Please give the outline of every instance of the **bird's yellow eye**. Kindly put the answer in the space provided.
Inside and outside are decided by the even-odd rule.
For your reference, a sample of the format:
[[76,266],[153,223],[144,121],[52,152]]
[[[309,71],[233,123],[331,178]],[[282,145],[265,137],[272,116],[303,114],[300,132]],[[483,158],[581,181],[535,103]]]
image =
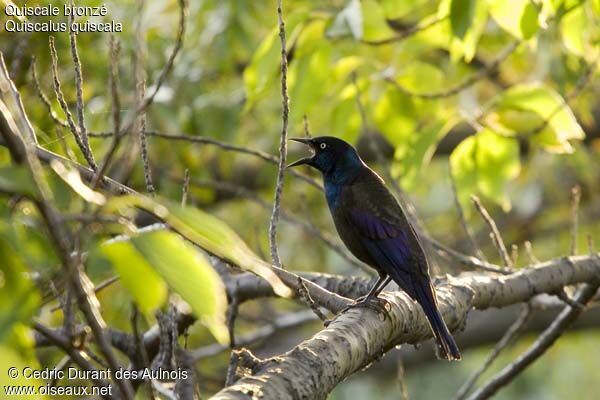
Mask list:
[[327,147],[326,143],[321,143],[320,145],[320,149],[325,149]]

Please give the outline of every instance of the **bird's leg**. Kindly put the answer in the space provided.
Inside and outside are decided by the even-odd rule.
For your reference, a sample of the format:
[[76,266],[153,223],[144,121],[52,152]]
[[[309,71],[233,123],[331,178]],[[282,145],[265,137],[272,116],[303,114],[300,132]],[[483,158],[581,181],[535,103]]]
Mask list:
[[356,300],[354,305],[362,305],[372,299],[377,297],[379,294],[391,280],[391,276],[380,275],[377,281],[367,295],[360,297]]

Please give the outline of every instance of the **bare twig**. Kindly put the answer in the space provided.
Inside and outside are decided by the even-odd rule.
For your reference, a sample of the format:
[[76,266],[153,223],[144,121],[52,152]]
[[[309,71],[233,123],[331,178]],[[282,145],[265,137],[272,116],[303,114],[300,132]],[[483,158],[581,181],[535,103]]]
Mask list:
[[153,89],[150,95],[145,97],[144,101],[138,105],[128,120],[123,126],[121,132],[122,134],[128,132],[133,126],[138,116],[142,113],[153,103],[154,99],[171,71],[173,67],[175,59],[182,47],[185,34],[187,18],[187,0],[178,0],[180,10],[178,28],[174,46],[168,58],[155,83],[151,86]]
[[[282,315],[275,318],[266,325],[248,333],[239,336],[236,341],[236,346],[248,346],[265,340],[271,337],[279,331],[286,329],[293,328],[310,321],[314,321],[316,317],[311,310],[303,310],[301,311]],[[217,343],[198,348],[192,352],[194,360],[198,360],[214,356],[226,351],[229,347]]]
[[[512,363],[506,367],[496,375],[487,383],[469,397],[469,400],[481,400],[489,398],[495,394],[500,389],[508,384],[549,349],[571,324],[576,320],[583,310],[582,308],[566,306],[552,324],[543,332],[532,346]],[[598,288],[598,282],[591,284],[585,284],[578,292],[574,299],[579,303],[585,304],[594,296]]]
[[454,398],[456,400],[460,400],[464,399],[484,372],[489,368],[499,355],[513,340],[523,329],[528,320],[531,315],[532,306],[528,303],[524,307],[518,318],[512,324],[497,343],[482,365],[465,381]]
[[303,117],[303,119],[304,133],[306,137],[310,138],[312,137],[310,128],[310,124],[307,116],[306,113]]
[[61,89],[61,84],[58,75],[58,58],[53,36],[49,36],[49,44],[52,61],[52,66],[55,94],[64,113],[67,118],[67,122],[76,142],[88,164],[95,172],[98,168],[91,152],[85,144],[75,123]]
[[186,206],[188,197],[190,181],[190,173],[188,168],[186,168],[184,172],[184,178],[182,188],[182,195],[181,204],[184,208]]
[[482,204],[478,197],[473,195],[471,199],[475,207],[482,217],[488,226],[490,230],[490,236],[504,264],[508,268],[512,268],[512,263],[499,231],[494,221],[490,215]]
[[[141,150],[141,155],[144,173],[144,179],[147,191],[152,195],[155,191],[153,183],[148,153],[148,146],[146,134],[146,115],[145,111],[147,106],[144,106],[146,99],[146,80],[144,67],[145,61],[145,54],[144,50],[146,45],[144,35],[142,28],[142,24],[145,0],[138,0],[138,17],[135,30],[135,40],[136,44],[135,59],[135,77],[136,107],[139,111],[135,123],[136,128]],[[167,63],[170,69],[173,60],[169,59]],[[149,98],[149,104],[151,103],[156,91]],[[160,85],[162,83],[161,76],[159,78]]]
[[[81,351],[73,347],[67,338],[66,338],[55,331],[37,322],[32,325],[34,329],[46,338],[52,343],[67,353],[73,362],[74,362],[84,370],[92,372],[96,372],[97,371],[93,364],[85,357],[83,356]],[[110,383],[103,379],[92,379],[95,385],[101,387],[109,387]],[[112,397],[107,395],[103,398],[109,399]]]
[[[258,150],[221,141],[205,136],[193,136],[185,134],[176,134],[164,133],[152,131],[147,131],[146,136],[152,136],[167,140],[180,141],[202,144],[213,145],[223,150],[228,151],[236,152],[253,156],[261,159],[271,164],[278,165],[278,158],[268,153]],[[322,190],[322,185],[312,178],[293,169],[287,169],[284,171],[310,184],[316,188]],[[112,132],[97,132],[95,133],[91,133],[88,135],[92,137],[105,138],[112,137]]]
[[529,260],[530,264],[535,264],[539,263],[539,261],[533,252],[532,245],[530,241],[525,241],[524,243],[524,247]]
[[229,347],[232,349],[236,347],[235,332],[235,321],[237,317],[239,308],[239,302],[237,296],[233,295],[230,302],[228,306],[226,318],[227,325],[229,336]]
[[[90,147],[87,134],[87,130],[85,125],[83,91],[83,83],[82,68],[77,48],[77,44],[76,33],[71,28],[75,18],[74,13],[70,13],[68,20],[71,54],[74,66],[75,73],[76,95],[76,105],[78,120],[78,129],[80,138],[85,150],[86,156],[93,160],[93,153]],[[70,0],[71,7],[74,7],[74,0]]]
[[401,357],[398,357],[397,366],[397,378],[396,380],[398,384],[400,392],[400,396],[401,400],[409,400],[408,390],[405,377],[405,370],[403,361]]
[[574,186],[571,190],[571,234],[570,255],[574,255],[577,254],[577,246],[578,224],[578,213],[581,195],[581,188],[578,186]]
[[117,150],[120,143],[121,136],[119,135],[120,123],[120,107],[119,82],[119,66],[120,44],[117,40],[114,35],[111,35],[109,43],[110,63],[109,71],[111,94],[111,106],[113,126],[113,133],[111,145],[103,160],[101,165],[92,181],[91,188],[96,188],[98,184],[108,169],[108,167]]
[[318,306],[311,297],[306,286],[302,277],[298,276],[298,284],[300,297],[306,302],[317,317],[323,321],[327,321],[327,317],[323,313]]
[[56,124],[61,127],[69,127],[68,123],[60,118],[54,111],[51,103],[49,99],[42,89],[37,73],[36,62],[35,56],[32,56],[31,68],[34,87],[38,95],[42,102],[46,107],[50,116],[55,123]]
[[277,12],[279,27],[279,34],[281,45],[281,85],[282,107],[282,128],[280,138],[278,169],[277,180],[273,205],[273,209],[270,221],[269,230],[269,239],[272,261],[275,267],[281,267],[281,263],[278,252],[277,245],[277,224],[279,220],[281,199],[284,182],[284,174],[287,155],[287,140],[289,112],[289,101],[287,85],[287,65],[286,42],[285,21],[284,23],[282,6],[283,0],[278,0],[277,5]]
[[470,245],[472,251],[475,256],[481,260],[487,261],[485,254],[481,250],[477,244],[474,238],[469,231],[464,212],[462,205],[460,203],[457,190],[451,163],[448,161],[450,183],[453,194],[454,203],[459,217],[459,220]]

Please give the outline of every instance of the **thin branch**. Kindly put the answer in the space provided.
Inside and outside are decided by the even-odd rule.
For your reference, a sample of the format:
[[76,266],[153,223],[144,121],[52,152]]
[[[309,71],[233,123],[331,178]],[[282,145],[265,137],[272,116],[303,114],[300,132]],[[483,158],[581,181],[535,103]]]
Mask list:
[[465,398],[481,376],[493,363],[504,349],[520,334],[531,315],[531,305],[527,303],[524,307],[518,318],[511,325],[501,338],[495,345],[493,349],[484,362],[463,384],[454,398],[456,400],[461,400]]
[[61,85],[58,75],[58,58],[55,46],[54,37],[50,35],[49,40],[49,44],[52,61],[52,66],[54,86],[55,94],[64,113],[67,118],[67,122],[78,146],[89,166],[95,171],[97,170],[97,166],[92,154],[89,152],[87,147],[84,142],[74,121],[68,105],[62,92]]
[[277,226],[280,214],[280,206],[284,182],[284,173],[286,165],[287,151],[288,120],[289,118],[289,101],[287,85],[287,69],[286,38],[285,25],[282,7],[283,0],[277,0],[277,12],[279,28],[279,34],[281,46],[281,86],[282,108],[282,128],[280,138],[278,166],[277,180],[272,213],[269,226],[269,241],[272,261],[274,266],[281,268],[281,263],[278,252],[277,245]]
[[69,127],[68,123],[60,118],[54,111],[51,103],[49,99],[43,90],[39,81],[37,73],[36,59],[33,55],[31,65],[32,77],[34,85],[35,90],[42,102],[46,107],[50,116],[55,123],[57,125],[61,127]]
[[571,190],[571,234],[570,255],[574,255],[577,254],[577,246],[578,224],[578,213],[581,196],[581,188],[578,186],[574,186]]
[[[236,345],[241,347],[255,344],[263,341],[271,337],[282,330],[294,328],[307,322],[314,321],[316,317],[312,311],[308,310],[303,310],[295,313],[281,315],[275,318],[266,325],[248,333],[239,336],[236,341]],[[228,347],[216,343],[207,346],[198,348],[192,352],[192,356],[195,361],[206,358],[218,355],[228,350]]]
[[[78,53],[76,34],[71,28],[75,18],[74,13],[70,13],[68,20],[71,54],[74,66],[75,73],[76,93],[76,105],[78,120],[78,130],[81,141],[85,149],[86,158],[88,157],[95,162],[93,154],[89,144],[85,122],[84,111],[83,88],[83,83],[82,68]],[[70,0],[71,7],[74,7],[74,0]]]
[[[549,349],[571,324],[575,322],[584,309],[581,308],[566,306],[560,314],[550,326],[543,332],[532,346],[512,363],[506,367],[481,388],[471,395],[468,400],[481,400],[490,398],[502,388],[508,384]],[[582,304],[586,304],[595,294],[598,288],[598,283],[585,284],[579,291],[575,297],[575,301]]]
[[137,118],[137,116],[144,112],[153,102],[155,97],[167,78],[173,67],[175,59],[182,47],[186,29],[188,5],[187,0],[179,0],[179,19],[177,35],[176,37],[174,46],[168,58],[155,83],[151,86],[153,89],[150,95],[146,97],[142,103],[138,105],[128,120],[122,127],[121,134],[128,132],[133,126]]
[[311,297],[306,286],[305,281],[302,277],[298,276],[298,280],[299,294],[302,299],[306,302],[317,317],[322,321],[327,321],[327,318],[320,309],[319,307]]
[[96,188],[98,184],[108,169],[108,167],[117,150],[120,143],[121,136],[119,135],[120,123],[120,109],[121,105],[119,91],[119,70],[120,42],[116,39],[114,35],[111,35],[109,41],[109,53],[110,61],[109,72],[111,95],[111,105],[113,129],[112,141],[110,147],[103,160],[101,165],[92,181],[91,188]]
[[485,254],[481,250],[477,244],[474,238],[471,234],[468,227],[463,208],[459,200],[458,193],[451,164],[452,163],[448,162],[449,172],[449,176],[455,207],[457,211],[459,218],[460,223],[471,247],[471,250],[475,256],[481,260],[487,261]]
[[497,227],[494,221],[481,202],[477,196],[472,195],[471,199],[476,209],[480,214],[488,226],[490,230],[490,236],[504,264],[508,268],[512,268],[513,265],[503,240]]
[[[138,0],[138,16],[135,31],[135,85],[136,107],[139,111],[134,125],[136,129],[139,140],[141,151],[141,156],[144,173],[144,179],[147,191],[151,196],[155,193],[148,152],[148,146],[146,134],[146,107],[144,106],[146,94],[146,80],[144,67],[145,61],[145,54],[144,50],[146,45],[144,35],[142,29],[142,24],[145,0]],[[172,59],[168,59],[167,66],[171,67]],[[149,100],[149,104],[151,103],[156,92],[156,90]],[[162,84],[162,80],[159,76],[159,83]]]
[[[258,158],[271,164],[278,165],[278,158],[268,153],[242,146],[229,143],[205,136],[193,136],[185,134],[176,134],[164,133],[152,131],[147,131],[146,136],[152,136],[167,140],[190,142],[200,144],[213,145],[225,151],[230,151],[253,156]],[[287,169],[284,171],[310,184],[317,189],[322,190],[322,185],[312,178],[293,169]],[[113,137],[111,132],[97,132],[88,134],[92,137],[103,138]]]
[[190,173],[189,168],[186,168],[184,172],[184,178],[182,188],[182,195],[181,204],[184,208],[187,204],[187,201],[188,197],[190,182]]
[[[83,356],[81,351],[73,347],[67,338],[66,338],[55,331],[37,322],[34,321],[33,328],[42,335],[50,342],[63,350],[70,358],[74,362],[84,370],[92,372],[96,372],[97,370],[91,362]],[[103,379],[91,379],[96,386],[103,387],[110,387],[110,383]],[[111,399],[112,397],[105,395],[104,398]]]

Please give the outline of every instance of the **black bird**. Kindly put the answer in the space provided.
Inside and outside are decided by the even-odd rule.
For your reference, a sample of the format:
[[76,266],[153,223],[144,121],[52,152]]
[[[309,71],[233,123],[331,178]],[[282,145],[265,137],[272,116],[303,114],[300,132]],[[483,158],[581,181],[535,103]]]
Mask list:
[[323,176],[326,199],[337,231],[347,248],[360,260],[375,269],[379,273],[379,278],[369,293],[359,304],[375,298],[392,279],[414,300],[421,306],[430,324],[442,357],[452,361],[461,359],[460,352],[438,309],[436,295],[429,276],[427,260],[417,234],[407,218],[403,210],[380,177],[362,161],[357,152],[351,145],[338,138],[325,136],[312,138],[293,138],[292,140],[306,144],[311,148],[313,155],[294,162],[288,166],[308,165],[320,171]]

